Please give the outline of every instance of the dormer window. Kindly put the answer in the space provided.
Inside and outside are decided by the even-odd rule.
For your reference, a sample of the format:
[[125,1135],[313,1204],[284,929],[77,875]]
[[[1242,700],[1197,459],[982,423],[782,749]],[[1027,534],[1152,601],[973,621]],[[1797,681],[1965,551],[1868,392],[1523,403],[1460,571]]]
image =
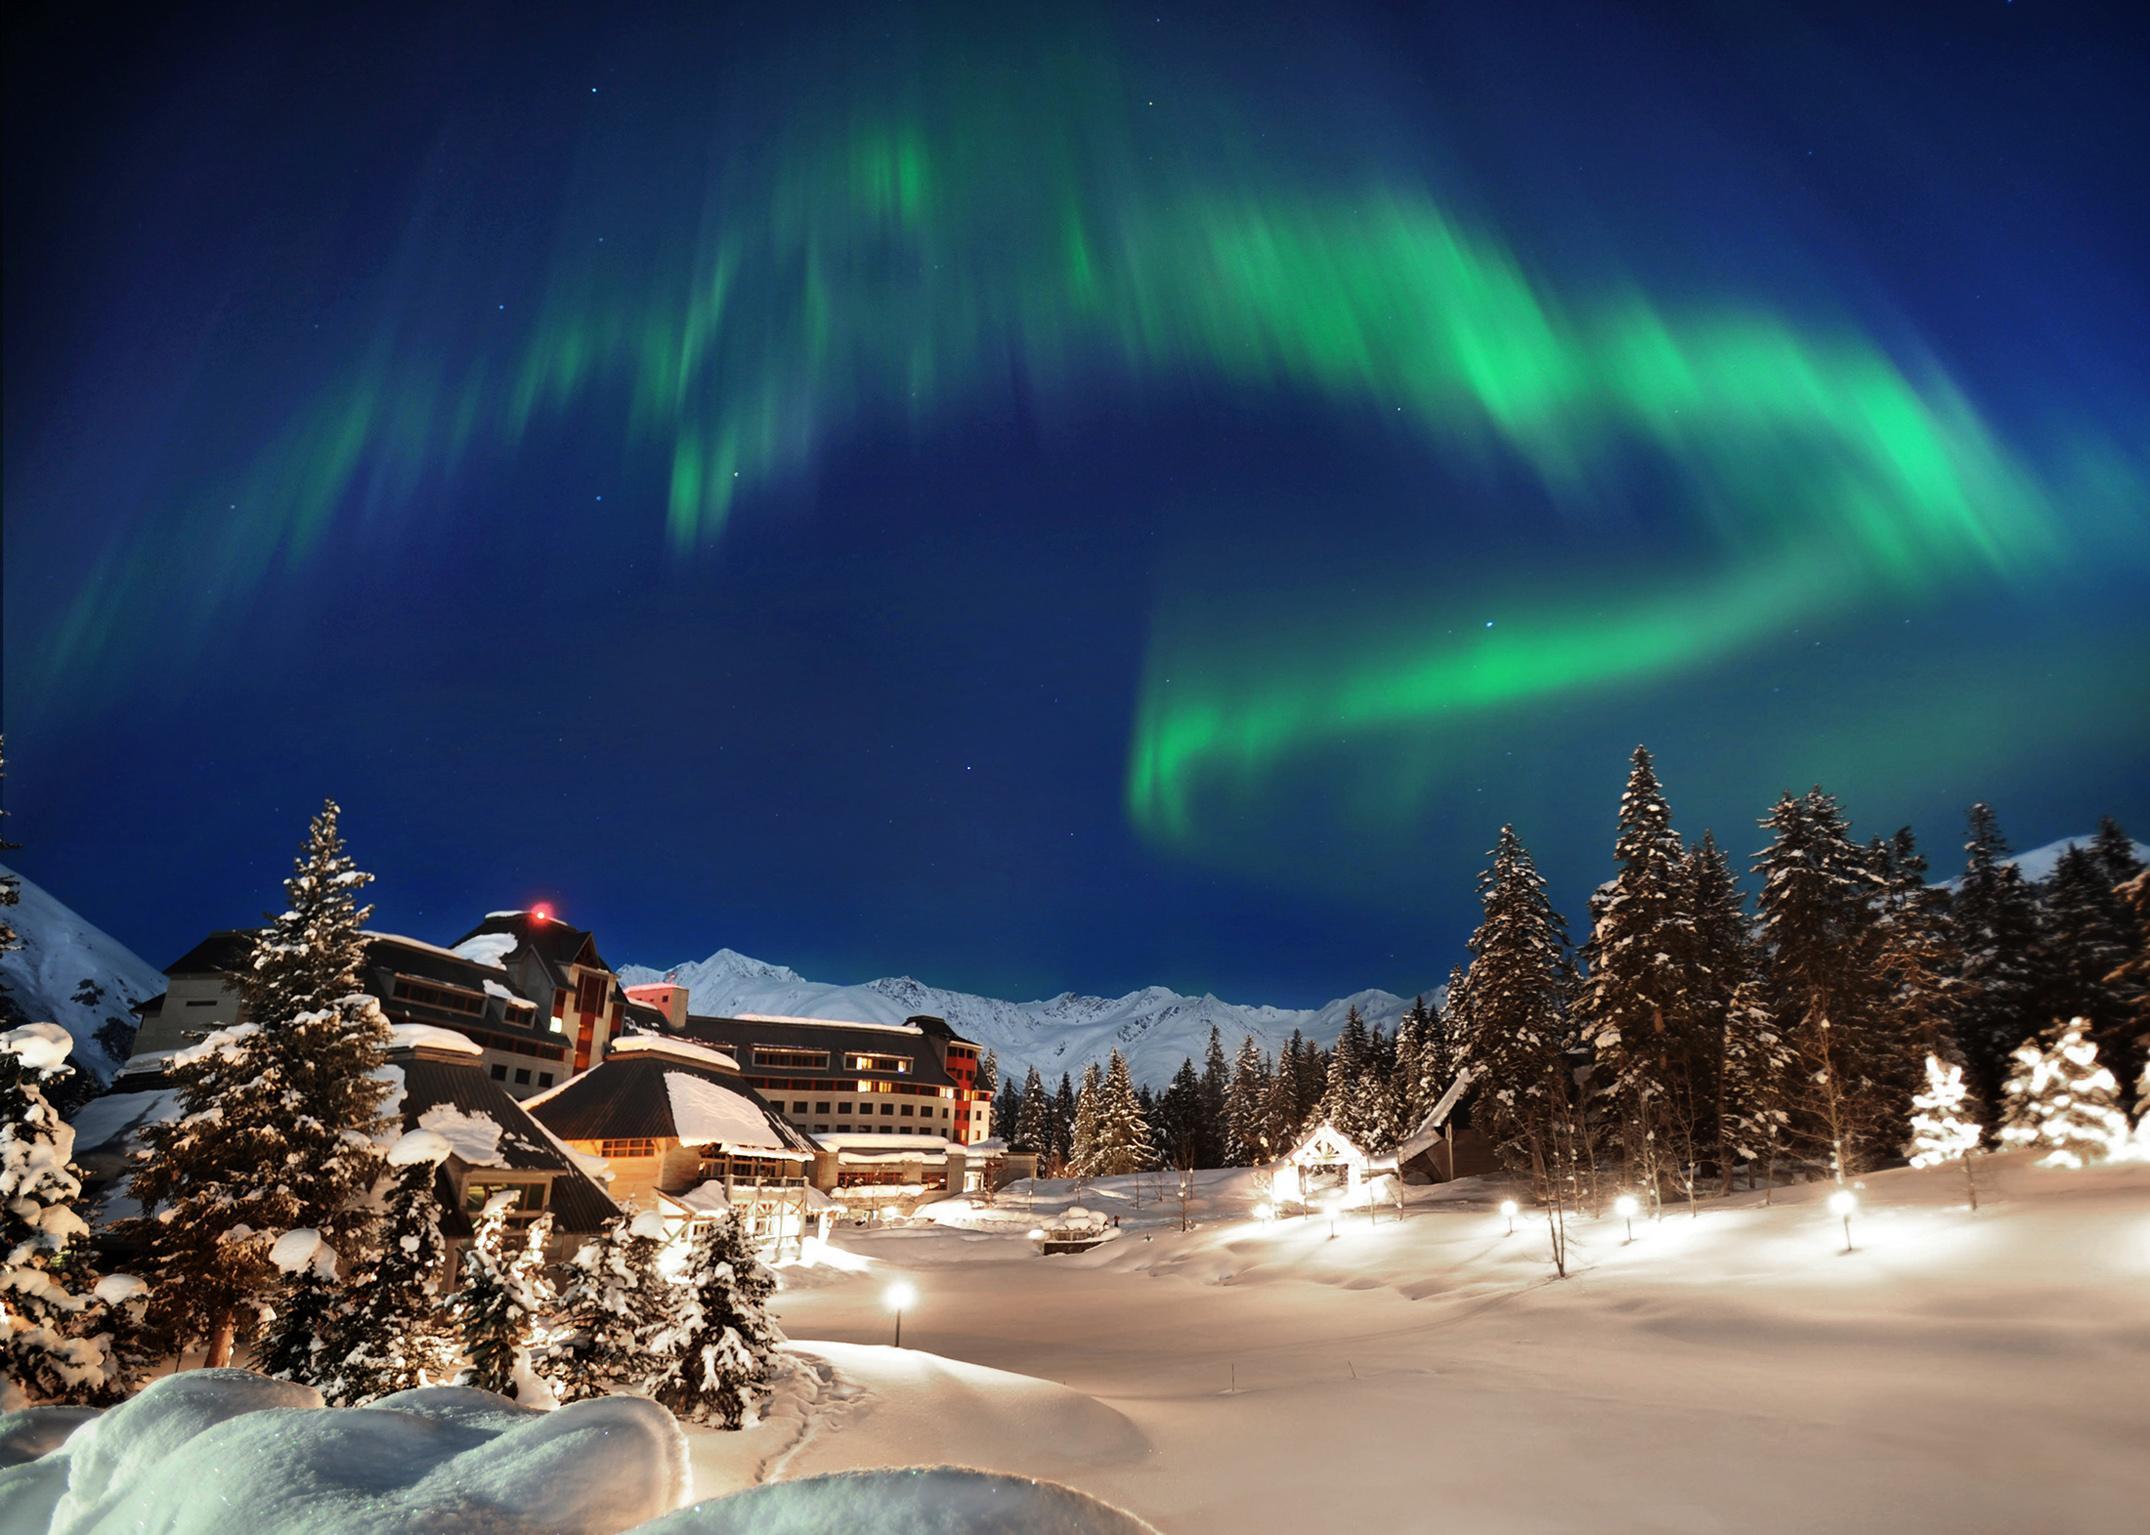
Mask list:
[[895,1074],[908,1074],[911,1070],[911,1058],[902,1055],[853,1052],[846,1057],[848,1070]]

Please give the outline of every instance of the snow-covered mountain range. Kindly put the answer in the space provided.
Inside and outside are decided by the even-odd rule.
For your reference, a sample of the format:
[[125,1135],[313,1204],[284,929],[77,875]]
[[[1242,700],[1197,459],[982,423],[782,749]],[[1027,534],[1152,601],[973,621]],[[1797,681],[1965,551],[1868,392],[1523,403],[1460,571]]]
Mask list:
[[[2015,866],[2024,880],[2032,884],[2042,883],[2052,876],[2062,854],[2072,847],[2093,845],[2094,837],[2083,836],[2060,839],[2016,855],[2005,861]],[[2150,863],[2150,844],[2133,840],[2132,845],[2137,858]],[[1942,887],[1953,891],[1962,884],[1961,874],[1939,882]]]
[[85,920],[33,881],[0,867],[19,882],[19,904],[0,910],[0,917],[16,930],[22,946],[0,955],[0,1022],[52,1021],[65,1027],[76,1041],[71,1063],[107,1083],[126,1059],[137,1022],[130,1006],[164,993],[166,977],[122,944]]
[[[1371,988],[1309,1010],[1229,1003],[1209,995],[1190,997],[1163,987],[1148,987],[1114,999],[1068,993],[1040,1001],[1016,1002],[939,988],[905,976],[848,985],[808,980],[791,969],[721,948],[708,958],[663,970],[623,965],[619,976],[629,985],[670,979],[689,988],[692,1012],[722,1016],[756,1014],[893,1023],[921,1013],[943,1017],[962,1035],[996,1051],[1003,1077],[1018,1080],[1035,1064],[1049,1085],[1120,1048],[1137,1080],[1161,1088],[1185,1057],[1201,1062],[1212,1025],[1219,1029],[1228,1057],[1248,1035],[1272,1053],[1297,1030],[1325,1046],[1332,1044],[1353,1004],[1369,1022],[1393,1029],[1411,999]],[[1446,988],[1428,988],[1428,1000],[1436,1000]]]

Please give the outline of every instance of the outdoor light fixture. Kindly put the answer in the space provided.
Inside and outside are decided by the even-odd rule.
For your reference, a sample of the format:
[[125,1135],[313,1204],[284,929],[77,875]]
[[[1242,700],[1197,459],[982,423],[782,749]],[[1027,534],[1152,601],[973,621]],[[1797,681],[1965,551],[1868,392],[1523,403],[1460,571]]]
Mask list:
[[1028,1233],[1028,1239],[1034,1242],[1042,1241],[1046,1234],[1043,1228],[1032,1228]]
[[1626,1223],[1626,1240],[1630,1244],[1633,1240],[1632,1221],[1639,1210],[1639,1203],[1633,1195],[1622,1194],[1614,1201],[1614,1213]]
[[1518,1210],[1517,1202],[1511,1199],[1502,1201],[1499,1207],[1500,1214],[1505,1218],[1507,1225],[1507,1234],[1512,1235],[1514,1230],[1514,1220]]
[[1257,1220],[1266,1221],[1270,1220],[1274,1212],[1271,1206],[1267,1203],[1260,1203],[1255,1206],[1252,1213]]
[[909,1283],[900,1281],[890,1285],[885,1293],[885,1302],[895,1314],[894,1346],[900,1348],[903,1313],[916,1299],[916,1289]]
[[1830,1212],[1842,1220],[1845,1236],[1845,1253],[1853,1251],[1850,1218],[1859,1205],[1856,1194],[1849,1189],[1839,1188],[1828,1197],[1827,1206]]
[[1336,1218],[1341,1205],[1340,1197],[1332,1193],[1325,1201],[1325,1206],[1331,1223],[1330,1239],[1334,1239],[1337,1235]]

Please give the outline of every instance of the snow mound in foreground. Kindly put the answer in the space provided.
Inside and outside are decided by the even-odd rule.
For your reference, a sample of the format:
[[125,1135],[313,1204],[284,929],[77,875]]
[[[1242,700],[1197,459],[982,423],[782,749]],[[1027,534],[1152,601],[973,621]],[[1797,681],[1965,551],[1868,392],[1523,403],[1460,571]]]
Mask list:
[[196,1370],[158,1379],[132,1399],[79,1428],[58,1451],[0,1472],[0,1503],[7,1529],[49,1529],[52,1535],[269,1535],[332,1532],[336,1535],[427,1535],[442,1530],[608,1535],[673,1509],[688,1492],[685,1436],[669,1412],[646,1399],[619,1397],[579,1402],[550,1413],[521,1408],[489,1393],[462,1388],[429,1388],[390,1395],[361,1410],[328,1409],[314,1389],[237,1370]]
[[771,1485],[693,1506],[647,1527],[636,1535],[852,1535],[869,1530],[878,1535],[1000,1535],[1013,1530],[1029,1535],[1155,1535],[1154,1526],[1088,1495],[1055,1483],[954,1468],[943,1467],[842,1473]]

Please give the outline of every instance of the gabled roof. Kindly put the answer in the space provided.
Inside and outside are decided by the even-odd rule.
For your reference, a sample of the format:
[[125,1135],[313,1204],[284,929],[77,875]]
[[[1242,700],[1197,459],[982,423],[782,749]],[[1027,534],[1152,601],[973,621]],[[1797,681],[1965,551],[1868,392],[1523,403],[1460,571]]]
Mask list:
[[[429,1109],[445,1106],[460,1114],[488,1119],[499,1126],[498,1154],[505,1171],[552,1173],[550,1203],[556,1231],[591,1235],[619,1211],[615,1204],[533,1117],[474,1061],[445,1059],[433,1051],[391,1052],[390,1063],[403,1074],[404,1096],[399,1110],[406,1128],[415,1128]],[[444,1170],[441,1190],[443,1232],[453,1236],[469,1235],[468,1217],[457,1207]]]
[[610,967],[596,950],[591,933],[550,916],[541,916],[529,911],[491,913],[450,947],[458,948],[483,935],[507,935],[518,939],[518,946],[509,956],[526,951],[536,956],[556,984],[564,984],[568,966],[578,964],[611,971]]
[[231,929],[213,932],[164,969],[166,975],[183,975],[216,972],[234,973],[243,968],[256,936],[255,930]]
[[1286,1152],[1281,1160],[1292,1161],[1319,1139],[1325,1139],[1339,1147],[1356,1155],[1362,1160],[1370,1160],[1369,1154],[1358,1143],[1335,1127],[1332,1122],[1324,1120],[1312,1127]]
[[[737,1057],[745,1071],[781,1072],[794,1076],[865,1077],[907,1081],[930,1086],[951,1086],[953,1080],[923,1032],[914,1026],[898,1026],[773,1017],[725,1017],[690,1015],[682,1031],[687,1037],[718,1046]],[[827,1051],[831,1060],[826,1068],[769,1067],[756,1065],[750,1050],[756,1044]],[[909,1073],[854,1071],[841,1064],[843,1053],[902,1054],[913,1062]]]
[[[646,1052],[608,1056],[601,1064],[531,1103],[532,1116],[562,1140],[583,1141],[648,1138],[706,1144],[737,1144],[743,1152],[762,1148],[747,1142],[766,1143],[767,1154],[806,1157],[819,1149],[814,1139],[788,1122],[739,1077],[687,1059]],[[692,1085],[682,1091],[667,1079],[686,1078]],[[727,1123],[737,1128],[734,1135],[717,1134]],[[703,1122],[683,1122],[683,1118],[698,1113]]]

